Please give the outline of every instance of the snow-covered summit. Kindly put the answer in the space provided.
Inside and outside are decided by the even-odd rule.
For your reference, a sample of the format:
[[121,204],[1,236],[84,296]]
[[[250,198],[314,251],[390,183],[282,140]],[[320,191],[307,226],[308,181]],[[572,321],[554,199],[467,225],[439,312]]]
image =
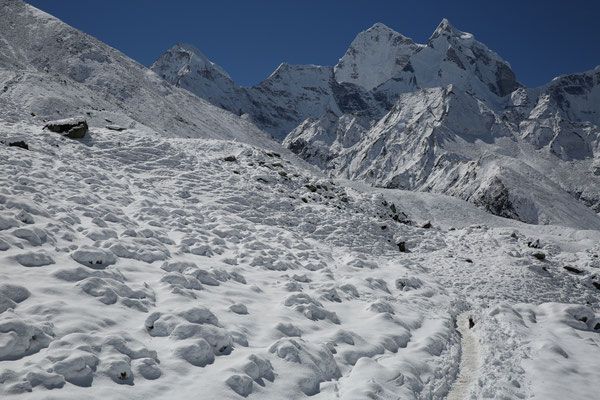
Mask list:
[[373,90],[388,98],[389,103],[393,105],[394,100],[399,94],[415,90],[452,84],[464,90],[472,91],[481,98],[494,103],[498,102],[497,97],[504,97],[520,86],[508,64],[498,55],[476,40],[472,34],[463,32],[454,27],[447,19],[443,19],[426,44],[418,44],[380,23],[363,32],[359,33],[344,56],[335,68],[336,79],[341,82],[351,82],[359,85],[368,90]]
[[472,34],[463,32],[457,29],[452,25],[448,19],[444,18],[442,20],[428,41],[430,42],[438,37],[442,36],[451,37],[468,38],[472,38],[473,36]]
[[[194,69],[202,72],[206,74],[215,73],[222,75],[227,78],[231,79],[227,72],[217,64],[209,60],[198,48],[193,45],[184,43],[178,43],[171,48],[166,52],[157,60],[153,64],[150,68],[164,77],[168,80],[172,79],[173,75],[178,76],[189,71],[189,69]],[[178,63],[180,67],[177,70]]]
[[358,34],[344,55],[335,67],[335,75],[338,82],[349,82],[359,85],[368,90],[373,89],[398,74],[406,65],[411,57],[420,47],[410,39],[380,23],[376,23],[369,29]]
[[365,31],[358,34],[336,66],[294,65],[283,63],[264,81],[252,87],[244,88],[234,83],[221,67],[210,61],[192,46],[176,45],[160,57],[151,68],[173,85],[184,88],[214,104],[240,115],[245,114],[258,126],[280,140],[307,118],[318,118],[328,110],[357,113],[377,119],[391,108],[400,94],[420,89],[444,86],[451,84],[495,105],[503,103],[503,98],[520,86],[508,64],[471,35],[455,28],[444,19],[426,44],[419,44],[381,23],[377,23]]
[[215,63],[211,61],[199,50],[193,45],[180,43],[172,47],[153,63],[150,68],[164,79],[174,85],[190,91],[211,103],[239,115],[239,101],[245,97],[242,88],[238,87],[225,70]]
[[436,29],[426,44],[420,47],[408,60],[404,68],[380,86],[377,91],[385,95],[392,104],[398,94],[424,88],[429,88],[443,86],[451,84],[465,91],[469,91],[479,98],[485,100],[492,105],[502,104],[502,98],[521,86],[517,81],[514,73],[508,63],[482,43],[476,40],[472,34],[463,32],[452,26],[448,20],[444,19]]

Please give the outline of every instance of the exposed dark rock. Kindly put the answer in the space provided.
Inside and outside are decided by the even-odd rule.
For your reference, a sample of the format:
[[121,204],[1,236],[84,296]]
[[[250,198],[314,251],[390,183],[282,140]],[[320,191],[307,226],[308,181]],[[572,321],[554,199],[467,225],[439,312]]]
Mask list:
[[541,261],[545,260],[546,256],[544,253],[540,252],[535,252],[537,253],[533,253],[532,256]]
[[496,84],[498,87],[500,97],[501,96],[505,96],[511,93],[515,90],[521,86],[517,81],[514,73],[506,63],[497,62],[496,79]]
[[107,125],[106,128],[110,130],[117,131],[122,131],[126,130],[126,128],[118,125],[110,124],[112,125]]
[[238,159],[234,156],[232,155],[230,156],[225,156],[223,160],[227,162],[234,162]]
[[532,223],[537,223],[537,221],[527,221],[522,218],[517,211],[511,201],[509,191],[499,178],[495,177],[494,179],[487,189],[473,198],[468,198],[467,200],[471,201],[476,205],[484,207],[486,210],[495,215],[507,218],[515,219],[523,222]]
[[14,147],[18,147],[27,150],[29,150],[28,144],[26,142],[22,141],[13,141],[15,142],[10,142],[9,141],[8,146]]
[[74,139],[79,139],[84,138],[88,130],[88,125],[86,120],[82,117],[75,117],[59,120],[51,121],[46,124],[43,129],[46,129],[52,132],[60,133],[67,137]]
[[405,252],[407,251],[406,247],[406,243],[405,241],[401,241],[397,243],[397,247],[398,246],[400,252]]
[[576,268],[569,266],[564,266],[563,268],[568,271],[575,274],[581,274],[584,272]]
[[456,53],[453,48],[449,48],[446,54],[446,59],[449,61],[453,62],[461,69],[466,70],[466,69],[464,65]]

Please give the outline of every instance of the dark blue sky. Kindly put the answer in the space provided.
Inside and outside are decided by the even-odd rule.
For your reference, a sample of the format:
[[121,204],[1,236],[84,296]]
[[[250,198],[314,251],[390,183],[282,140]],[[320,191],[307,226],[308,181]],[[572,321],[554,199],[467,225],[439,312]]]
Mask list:
[[431,1],[396,1],[262,0],[163,1],[149,0],[30,0],[31,4],[96,37],[145,65],[149,65],[163,52],[177,42],[193,43],[212,60],[220,65],[241,85],[250,85],[262,81],[281,63],[335,65],[357,33],[379,21],[422,44],[426,41],[443,17],[447,17],[457,29],[473,33],[477,38],[510,62],[519,80],[527,86],[538,86],[558,75],[591,69],[600,63],[600,0],[581,0]]

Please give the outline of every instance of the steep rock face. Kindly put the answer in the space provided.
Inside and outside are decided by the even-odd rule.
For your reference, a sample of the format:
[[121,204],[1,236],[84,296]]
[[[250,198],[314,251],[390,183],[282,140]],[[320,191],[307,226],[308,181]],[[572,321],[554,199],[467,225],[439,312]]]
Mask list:
[[370,127],[368,119],[349,114],[338,115],[332,111],[328,111],[320,119],[308,119],[293,130],[286,138],[282,144],[307,161],[323,169],[327,169],[331,167],[329,163],[337,159],[345,150],[350,148],[361,140]]
[[391,104],[399,94],[412,91],[422,88],[429,88],[443,86],[451,84],[465,91],[473,92],[476,96],[494,105],[502,102],[499,98],[509,95],[516,89],[520,87],[508,63],[480,42],[476,40],[472,34],[463,32],[453,27],[445,18],[436,29],[426,45],[417,48],[400,71],[379,86],[374,90],[381,96],[385,96]]
[[[416,188],[426,188],[429,180],[435,177],[434,170],[445,159],[435,159],[443,154],[446,159],[454,163],[460,160],[470,160],[477,159],[481,143],[491,142],[500,138],[510,139],[511,133],[509,127],[501,121],[484,103],[450,85],[446,87],[427,89],[401,95],[393,109],[370,129],[361,142],[344,156],[361,162],[347,160],[341,163],[343,167],[340,171],[344,176],[358,178],[381,186],[411,189]],[[446,158],[448,153],[452,154],[452,158]]]
[[[563,163],[550,144],[538,149],[522,138],[518,119],[512,120],[497,111],[485,101],[452,85],[446,87],[427,89],[401,95],[391,111],[371,127],[363,122],[357,136],[352,134],[347,116],[338,117],[332,114],[317,121],[306,121],[289,135],[284,144],[308,161],[328,170],[334,176],[365,181],[377,186],[443,193],[467,200],[494,214],[531,223],[568,223],[570,219],[585,223],[585,218],[596,219],[595,213],[584,206],[597,204],[598,195],[594,188],[600,187],[600,180],[591,173],[593,159],[586,158],[574,163]],[[587,191],[581,189],[585,180],[593,182]],[[346,136],[353,137],[352,141],[344,143]]]
[[375,88],[393,77],[399,75],[402,70],[408,63],[412,55],[423,47],[418,45],[408,38],[380,23],[377,23],[367,30],[358,34],[344,55],[335,67],[335,77],[338,82],[348,82],[356,84],[368,90]]
[[378,118],[386,112],[371,95],[359,86],[349,83],[338,83],[335,79],[332,67],[312,66],[296,66],[283,63],[271,76],[258,85],[248,89],[249,96],[252,100],[253,110],[250,112],[257,124],[269,131],[274,131],[276,139],[283,140],[287,134],[307,118],[318,118],[328,111],[332,111],[338,114],[349,113],[365,116],[372,119]]
[[280,140],[301,121],[307,118],[320,116],[326,109],[332,109],[337,112],[341,111],[334,100],[332,91],[333,71],[331,67],[325,67],[310,65],[292,65],[283,63],[264,81],[254,87],[247,89],[251,99],[250,107],[246,112],[252,115],[252,119],[264,129],[274,134]]
[[531,90],[533,97],[537,94],[535,102],[521,111],[520,128],[523,138],[538,148],[548,147],[552,152],[565,161],[580,160],[591,157],[597,152],[600,120],[600,66],[595,69],[584,73],[562,76],[555,79],[543,87]]
[[50,120],[76,115],[84,115],[91,124],[105,124],[108,119],[123,126],[144,125],[167,135],[186,137],[200,137],[237,140],[272,147],[277,145],[252,124],[181,89],[172,86],[153,72],[116,50],[49,15],[19,0],[0,0],[0,14],[4,17],[0,27],[0,40],[3,44],[0,49],[0,116],[7,120],[22,116],[22,111],[27,110],[38,118]]

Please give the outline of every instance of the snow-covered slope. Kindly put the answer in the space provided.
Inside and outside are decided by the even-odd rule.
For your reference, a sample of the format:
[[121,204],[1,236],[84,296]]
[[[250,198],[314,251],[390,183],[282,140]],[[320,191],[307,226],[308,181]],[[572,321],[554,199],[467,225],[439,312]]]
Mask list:
[[[488,215],[467,203],[446,196],[381,189],[316,176],[295,159],[231,141],[162,138],[154,132],[135,129],[118,132],[92,126],[87,138],[77,142],[28,124],[1,123],[0,128],[0,184],[0,394],[9,398],[114,399],[136,398],[185,399],[198,394],[221,399],[341,398],[348,399],[383,398],[440,399],[450,392],[469,352],[478,369],[459,389],[479,399],[492,396],[562,398],[540,382],[550,380],[558,387],[571,387],[584,397],[580,383],[586,381],[588,391],[595,394],[600,377],[593,364],[598,355],[598,315],[597,232],[528,225]],[[475,324],[476,349],[461,343],[454,319],[466,311]],[[7,144],[22,140],[29,149]],[[433,228],[422,228],[427,217]]]
[[99,41],[65,24],[59,20],[19,0],[0,0],[0,12],[2,19],[0,26],[0,86],[0,114],[5,119],[22,118],[22,111],[38,119],[54,119],[82,114],[95,122],[100,123],[107,119],[124,126],[142,124],[155,129],[165,135],[232,139],[269,146],[275,146],[267,136],[252,124],[201,99],[184,90],[173,87],[153,72]]

